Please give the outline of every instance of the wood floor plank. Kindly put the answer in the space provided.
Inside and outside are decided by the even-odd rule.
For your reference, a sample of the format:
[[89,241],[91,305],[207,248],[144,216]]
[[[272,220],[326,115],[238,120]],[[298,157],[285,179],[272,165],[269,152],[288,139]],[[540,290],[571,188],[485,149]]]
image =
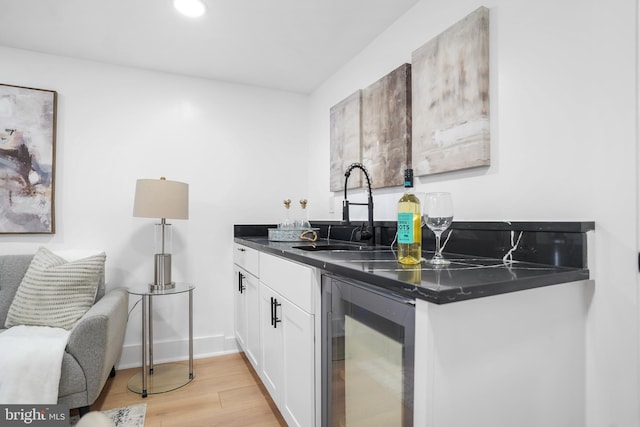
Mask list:
[[225,408],[232,408],[243,407],[245,408],[264,405],[269,403],[264,394],[264,390],[256,384],[251,386],[244,387],[223,391],[219,393],[220,396],[221,406]]
[[144,399],[138,394],[128,390],[127,385],[130,378],[139,372],[139,368],[118,371],[115,378],[109,379],[100,396],[92,406],[92,410],[104,410],[143,403],[147,404],[145,427],[279,427],[287,425],[256,374],[242,353],[236,353],[216,357],[194,360],[194,368],[195,378],[187,385],[171,392],[150,395]]

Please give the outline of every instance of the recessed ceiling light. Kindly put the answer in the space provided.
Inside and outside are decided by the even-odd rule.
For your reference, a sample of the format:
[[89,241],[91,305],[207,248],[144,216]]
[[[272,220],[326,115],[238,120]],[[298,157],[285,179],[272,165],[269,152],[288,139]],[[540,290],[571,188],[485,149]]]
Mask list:
[[194,18],[202,16],[205,12],[206,8],[204,2],[201,0],[174,0],[173,3],[175,8],[181,13],[186,16]]

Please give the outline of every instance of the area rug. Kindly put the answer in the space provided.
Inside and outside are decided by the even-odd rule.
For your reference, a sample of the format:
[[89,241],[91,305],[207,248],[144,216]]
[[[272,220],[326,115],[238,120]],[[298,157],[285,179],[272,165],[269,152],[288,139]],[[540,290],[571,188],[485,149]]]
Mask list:
[[[113,421],[116,427],[143,427],[146,413],[146,403],[145,403],[102,411],[107,417]],[[71,417],[70,426],[73,427],[79,422],[79,416],[75,416]]]

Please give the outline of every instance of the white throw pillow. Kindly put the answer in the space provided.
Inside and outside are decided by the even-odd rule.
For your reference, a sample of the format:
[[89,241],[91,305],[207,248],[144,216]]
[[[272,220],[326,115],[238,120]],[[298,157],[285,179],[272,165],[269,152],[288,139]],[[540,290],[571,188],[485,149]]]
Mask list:
[[68,329],[93,305],[99,281],[103,274],[106,255],[103,253],[70,262],[44,248],[40,248],[35,255],[18,289],[9,309],[5,326],[9,327],[19,325],[31,325],[57,327]]

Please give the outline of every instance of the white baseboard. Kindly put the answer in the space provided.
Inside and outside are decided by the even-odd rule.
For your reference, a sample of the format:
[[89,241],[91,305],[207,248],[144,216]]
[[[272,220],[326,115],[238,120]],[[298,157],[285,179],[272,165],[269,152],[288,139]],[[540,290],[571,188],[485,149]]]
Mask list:
[[[194,337],[193,344],[194,359],[203,358],[238,352],[239,348],[234,337],[225,337],[221,335],[206,337]],[[173,341],[155,341],[153,350],[154,360],[154,364],[188,360],[188,339]],[[126,345],[123,348],[120,359],[116,367],[118,369],[124,369],[138,367],[142,366],[142,344]]]

